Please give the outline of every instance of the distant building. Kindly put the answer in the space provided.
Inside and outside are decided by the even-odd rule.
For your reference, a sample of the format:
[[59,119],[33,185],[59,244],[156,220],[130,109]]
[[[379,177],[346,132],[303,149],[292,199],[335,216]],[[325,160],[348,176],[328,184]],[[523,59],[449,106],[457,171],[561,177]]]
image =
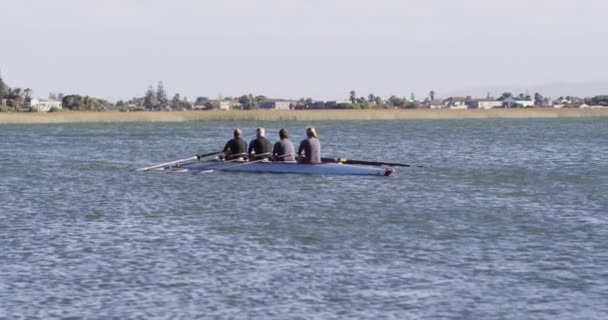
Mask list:
[[352,105],[352,102],[349,100],[335,100],[333,101],[327,101],[325,104],[325,108],[332,109],[340,108],[342,106],[348,105]]
[[211,110],[215,109],[220,110],[230,110],[236,107],[242,105],[238,101],[232,100],[206,100],[204,101],[197,101],[199,102],[191,106],[191,110]]
[[218,101],[219,107],[218,109],[221,110],[230,110],[232,107],[232,101],[224,100],[220,100],[222,101]]
[[33,110],[36,110],[40,112],[46,112],[51,110],[51,108],[62,109],[62,102],[60,101],[53,100],[49,99],[45,99],[35,98],[36,99],[31,99],[29,104],[28,107]]
[[478,99],[476,100],[472,100],[468,102],[468,106],[471,108],[476,109],[488,109],[499,108],[503,107],[503,102],[498,100],[490,99]]
[[444,100],[444,106],[451,109],[468,109],[467,102],[470,100],[464,97],[450,97]]
[[284,110],[290,110],[292,105],[296,105],[294,103],[290,101],[278,100],[268,100],[266,101],[262,101],[258,103],[259,110],[260,109],[265,109]]
[[519,107],[533,107],[535,102],[531,99],[525,99],[511,96],[503,100],[502,101],[503,106],[510,108]]
[[436,99],[432,100],[429,100],[424,103],[428,108],[433,109],[441,109],[445,108],[445,105],[443,100],[441,99]]
[[589,105],[586,104],[581,102],[573,102],[575,103],[570,103],[558,105],[554,105],[554,108],[589,108]]

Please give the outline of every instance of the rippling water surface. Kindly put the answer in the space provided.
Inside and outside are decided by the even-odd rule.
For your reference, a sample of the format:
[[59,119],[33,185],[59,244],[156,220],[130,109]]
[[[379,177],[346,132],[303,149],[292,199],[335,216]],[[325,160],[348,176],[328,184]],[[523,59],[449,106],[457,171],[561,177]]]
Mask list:
[[232,128],[239,126],[251,137],[256,126],[264,126],[274,136],[280,127],[288,127],[295,142],[302,139],[307,122],[265,123],[212,122],[161,124],[0,125],[0,318],[189,318],[206,317],[235,318],[334,318],[604,319],[608,318],[608,121],[604,119],[552,120],[467,120],[315,123],[321,136],[323,155],[422,164],[425,168],[403,168],[390,177],[362,177],[254,174],[217,172],[208,174],[132,171],[139,167],[218,150],[230,136]]

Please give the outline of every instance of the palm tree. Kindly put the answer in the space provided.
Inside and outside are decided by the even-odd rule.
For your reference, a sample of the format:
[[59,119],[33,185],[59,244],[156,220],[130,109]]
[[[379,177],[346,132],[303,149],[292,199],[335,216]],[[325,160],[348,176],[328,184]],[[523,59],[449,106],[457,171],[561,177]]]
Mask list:
[[350,101],[354,104],[356,101],[356,94],[355,90],[351,90],[350,93]]

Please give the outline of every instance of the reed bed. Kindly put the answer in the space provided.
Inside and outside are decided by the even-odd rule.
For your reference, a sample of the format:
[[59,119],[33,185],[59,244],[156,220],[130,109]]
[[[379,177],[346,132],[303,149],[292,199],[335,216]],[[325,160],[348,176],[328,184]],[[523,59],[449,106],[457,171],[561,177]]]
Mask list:
[[481,110],[437,110],[425,109],[405,110],[386,109],[382,110],[296,110],[284,111],[280,110],[230,111],[186,111],[164,112],[118,112],[114,111],[102,112],[73,112],[69,111],[48,113],[0,113],[0,124],[57,123],[89,123],[142,122],[173,122],[196,121],[331,121],[348,120],[352,121],[373,120],[428,119],[479,119],[502,118],[520,119],[533,118],[572,118],[595,117],[608,117],[608,109],[503,109]]

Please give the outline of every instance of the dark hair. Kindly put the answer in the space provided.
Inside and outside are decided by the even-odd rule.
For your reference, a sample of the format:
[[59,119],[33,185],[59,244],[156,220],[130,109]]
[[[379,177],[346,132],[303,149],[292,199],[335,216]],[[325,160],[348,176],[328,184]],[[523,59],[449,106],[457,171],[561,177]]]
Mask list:
[[288,138],[288,133],[287,129],[282,128],[281,130],[280,128],[279,135],[282,140],[283,139]]

